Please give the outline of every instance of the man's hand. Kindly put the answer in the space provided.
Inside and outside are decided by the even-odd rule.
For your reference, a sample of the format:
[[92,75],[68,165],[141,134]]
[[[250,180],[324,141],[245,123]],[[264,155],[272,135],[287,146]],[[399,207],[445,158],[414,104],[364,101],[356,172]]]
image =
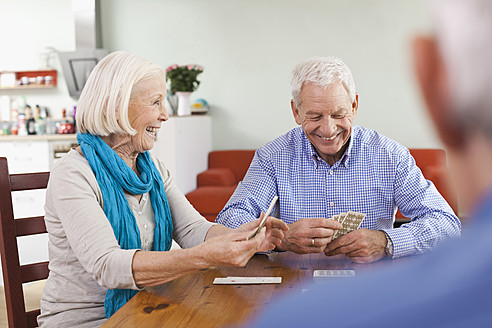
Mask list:
[[289,225],[289,230],[285,232],[285,235],[279,248],[277,249],[285,251],[291,251],[299,254],[314,253],[319,253],[324,251],[328,243],[331,241],[334,231],[342,228],[342,225],[338,222],[331,219],[321,218],[303,218]]
[[338,238],[329,244],[324,251],[327,256],[342,254],[344,254],[354,262],[361,263],[368,263],[377,261],[386,256],[385,248],[387,241],[384,232],[380,231],[369,230],[364,228],[355,230],[343,236]]

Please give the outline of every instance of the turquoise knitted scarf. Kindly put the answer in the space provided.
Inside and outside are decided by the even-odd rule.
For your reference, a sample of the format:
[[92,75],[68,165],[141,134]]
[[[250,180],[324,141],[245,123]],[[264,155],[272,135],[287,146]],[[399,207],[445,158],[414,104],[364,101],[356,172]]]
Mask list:
[[[167,251],[171,248],[173,227],[169,206],[161,176],[150,156],[148,151],[139,154],[137,158],[137,166],[140,176],[136,174],[116,152],[109,147],[100,137],[85,133],[77,135],[77,140],[96,177],[97,181],[102,193],[104,205],[104,211],[112,227],[121,249],[141,249],[141,242],[140,233],[136,220],[124,194],[124,190],[134,195],[140,195],[150,191],[150,197],[155,216],[155,227],[153,251]],[[125,289],[108,289],[105,300],[105,314],[107,319],[136,294],[137,290]]]

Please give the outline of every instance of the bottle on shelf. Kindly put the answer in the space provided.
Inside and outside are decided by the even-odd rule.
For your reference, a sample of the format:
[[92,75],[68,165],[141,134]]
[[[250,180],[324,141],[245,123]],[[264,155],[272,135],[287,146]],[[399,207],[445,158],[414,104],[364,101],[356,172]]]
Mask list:
[[18,133],[16,133],[20,136],[25,136],[27,135],[26,122],[25,113],[23,112],[19,112],[17,118],[18,129]]
[[62,113],[63,117],[62,121],[59,125],[57,129],[57,132],[60,134],[71,134],[75,133],[75,127],[71,118],[67,117],[67,113],[65,108],[63,108]]
[[34,119],[31,107],[28,105],[26,105],[25,113],[26,123],[27,134],[30,135],[35,135],[36,133],[36,123]]
[[40,106],[36,104],[34,117],[35,121],[35,125],[37,134],[42,135],[46,134],[45,133],[46,128],[45,119],[42,115],[42,111]]

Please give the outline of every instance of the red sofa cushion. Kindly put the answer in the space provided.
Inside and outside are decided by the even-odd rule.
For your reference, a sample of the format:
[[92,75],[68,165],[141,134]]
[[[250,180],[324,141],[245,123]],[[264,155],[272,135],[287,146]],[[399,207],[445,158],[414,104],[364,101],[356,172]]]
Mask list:
[[227,202],[234,191],[236,187],[236,184],[231,186],[206,186],[200,187],[186,194],[186,197],[196,210],[209,221],[214,222],[218,214],[224,207]]
[[211,168],[197,175],[197,187],[210,186],[229,186],[237,184],[237,181],[234,172],[229,168]]
[[210,168],[227,168],[231,169],[235,177],[237,182],[241,181],[245,175],[255,154],[255,150],[220,150],[216,151],[209,152],[208,166]]

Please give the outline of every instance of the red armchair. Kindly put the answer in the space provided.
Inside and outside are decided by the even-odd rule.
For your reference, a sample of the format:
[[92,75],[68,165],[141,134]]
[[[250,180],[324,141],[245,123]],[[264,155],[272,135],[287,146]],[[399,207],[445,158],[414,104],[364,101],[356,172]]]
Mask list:
[[[409,149],[411,154],[414,158],[418,167],[420,168],[425,178],[433,182],[437,189],[446,200],[456,214],[458,215],[458,199],[456,190],[453,187],[450,182],[449,176],[450,174],[447,166],[446,155],[445,151],[442,149]],[[399,210],[396,215],[397,222],[408,222],[410,219],[406,219]]]
[[197,211],[209,221],[214,222],[218,214],[223,208],[233,193],[237,185],[244,177],[254,156],[255,150],[222,150],[218,151],[213,151],[209,153],[208,164],[208,169],[197,176],[197,188],[185,195]]
[[[197,188],[185,195],[199,213],[210,221],[214,222],[218,214],[223,208],[234,191],[238,183],[242,180],[248,169],[255,152],[254,150],[222,150],[209,152],[208,165],[209,169],[197,175]],[[438,190],[447,201],[456,213],[458,213],[458,208],[457,195],[455,191],[451,186],[448,179],[448,169],[446,163],[446,154],[444,150],[440,149],[410,149],[410,152],[415,159],[417,164],[422,171],[425,178],[432,181]],[[397,225],[410,220],[403,217],[399,210],[396,215],[397,221]]]

